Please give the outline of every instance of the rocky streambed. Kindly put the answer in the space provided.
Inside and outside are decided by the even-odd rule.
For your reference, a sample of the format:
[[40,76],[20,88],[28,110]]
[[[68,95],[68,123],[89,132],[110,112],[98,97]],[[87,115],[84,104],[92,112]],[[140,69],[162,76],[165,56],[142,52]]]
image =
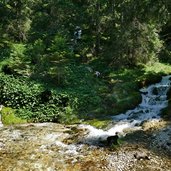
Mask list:
[[[127,111],[126,113],[111,117],[111,124],[104,130],[95,128],[89,125],[64,125],[52,123],[33,123],[21,125],[17,125],[5,127],[0,122],[0,171],[83,171],[171,171],[171,122],[163,120],[160,116],[161,111],[168,105],[167,97],[167,93],[171,85],[171,76],[166,76],[162,78],[161,82],[140,90],[142,93],[142,101],[135,109]],[[119,145],[114,145],[107,142],[108,138],[116,136],[116,134],[120,136],[119,140],[122,140]]]
[[[154,171],[171,171],[171,134],[171,124],[161,120],[159,123],[155,123],[157,127],[152,123],[145,123],[142,129],[128,134],[123,138],[123,142],[118,148],[112,148],[105,145],[103,146],[85,144],[83,140],[88,131],[75,125],[70,126],[66,126],[58,124],[49,123],[16,125],[9,127],[0,127],[0,170],[3,171],[46,171],[135,171]],[[167,145],[170,148],[166,148]]]

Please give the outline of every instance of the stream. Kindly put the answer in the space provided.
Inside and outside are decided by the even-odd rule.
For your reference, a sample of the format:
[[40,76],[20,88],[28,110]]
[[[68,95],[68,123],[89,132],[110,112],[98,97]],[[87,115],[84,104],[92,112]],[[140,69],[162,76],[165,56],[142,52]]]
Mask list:
[[[160,116],[161,110],[168,106],[167,93],[171,85],[171,76],[164,76],[160,82],[141,89],[140,90],[142,97],[142,102],[134,109],[118,115],[111,117],[111,123],[105,130],[99,129],[89,125],[79,124],[81,125],[65,125],[53,123],[32,123],[9,126],[4,126],[0,120],[0,171],[83,171],[154,171],[171,171],[171,123],[163,120]],[[117,132],[123,140],[123,144],[115,149],[110,148],[106,144],[107,137],[116,135]]]
[[171,76],[164,76],[166,77],[162,77],[161,83],[157,83],[149,86],[150,87],[139,89],[142,94],[142,101],[136,108],[132,110],[128,110],[127,112],[123,114],[124,113],[114,116],[112,116],[111,119],[114,123],[110,125],[111,128],[105,131],[103,130],[97,129],[89,125],[82,125],[80,126],[89,130],[89,133],[85,139],[85,143],[92,144],[98,142],[98,140],[105,140],[108,136],[112,136],[116,134],[116,132],[123,136],[125,135],[124,130],[132,129],[136,130],[141,128],[142,123],[146,121],[158,121],[160,120],[160,116],[161,110],[168,106],[167,95],[167,93],[171,85],[171,79],[170,81]]

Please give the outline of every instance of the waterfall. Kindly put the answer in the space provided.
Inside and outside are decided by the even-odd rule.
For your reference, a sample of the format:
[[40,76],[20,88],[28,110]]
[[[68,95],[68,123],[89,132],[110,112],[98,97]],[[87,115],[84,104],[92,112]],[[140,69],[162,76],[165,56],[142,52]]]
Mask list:
[[170,87],[171,83],[171,76],[163,76],[162,79],[160,83],[157,83],[144,88],[140,89],[140,91],[142,94],[142,101],[135,109],[131,110],[129,110],[125,113],[120,114],[115,116],[112,116],[111,118],[113,122],[111,128],[105,131],[101,129],[96,129],[95,127],[88,125],[80,125],[80,127],[85,128],[89,130],[89,132],[83,141],[89,144],[93,144],[97,143],[101,140],[106,140],[107,136],[112,136],[116,134],[116,132],[118,132],[123,135],[124,135],[124,130],[129,129],[141,129],[141,124],[145,121],[147,121],[160,120],[160,116],[161,110],[168,106],[167,95],[167,93]]

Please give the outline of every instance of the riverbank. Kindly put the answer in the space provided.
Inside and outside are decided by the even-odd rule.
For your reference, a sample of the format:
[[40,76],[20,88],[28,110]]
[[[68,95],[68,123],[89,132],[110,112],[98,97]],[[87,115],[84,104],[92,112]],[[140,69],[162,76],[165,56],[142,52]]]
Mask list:
[[[81,66],[81,70],[79,67],[79,73],[78,78],[73,77],[78,81],[72,85],[61,88],[55,87],[48,87],[42,84],[29,79],[22,79],[22,77],[16,77],[4,75],[1,75],[1,81],[4,86],[0,90],[1,97],[0,101],[5,107],[2,112],[2,116],[4,124],[10,124],[30,122],[45,122],[49,121],[68,124],[79,123],[90,124],[99,128],[105,128],[110,122],[110,116],[122,113],[137,106],[142,101],[139,89],[150,84],[158,82],[161,80],[161,76],[171,74],[171,66],[158,63],[153,63],[139,68],[129,69],[122,69],[115,71],[111,69],[103,73],[98,77],[94,76],[91,72],[86,69],[86,66]],[[82,76],[86,74],[86,78]],[[77,75],[77,69],[75,74]],[[71,83],[74,80],[70,80]]]
[[[49,123],[37,124],[26,124],[0,128],[0,159],[0,171],[12,170],[23,171],[29,170],[42,171],[52,170],[55,171],[145,171],[152,171],[157,170],[168,171],[171,167],[171,158],[166,152],[164,148],[158,149],[157,145],[161,141],[156,141],[160,136],[160,132],[166,125],[170,127],[170,123],[168,123],[161,121],[158,127],[154,127],[154,123],[149,126],[144,126],[143,130],[129,134],[125,138],[123,144],[116,149],[113,149],[109,147],[105,147],[91,146],[79,143],[79,140],[85,136],[87,130],[79,129],[76,125],[70,126],[66,126],[58,124]],[[73,143],[68,143],[72,140],[76,141]],[[148,131],[151,130],[151,133]]]
[[[170,75],[162,78],[161,82],[142,89],[143,97],[142,103],[137,106],[134,110],[130,110],[123,114],[114,117],[112,122],[108,129],[100,130],[88,125],[65,125],[53,123],[35,123],[6,126],[0,128],[0,154],[1,158],[0,163],[0,170],[4,171],[9,170],[29,170],[44,171],[48,170],[53,171],[143,171],[145,170],[150,171],[157,170],[168,171],[171,167],[171,123],[159,117],[160,111],[166,106],[167,100],[166,94],[170,86]],[[106,139],[110,136],[115,135],[116,131],[119,131],[119,145],[109,145]]]
[[[166,65],[161,63],[155,63],[153,64],[149,64],[145,66],[142,67],[142,69],[132,69],[134,70],[129,69],[121,70],[117,72],[110,73],[107,78],[108,82],[108,86],[110,90],[108,93],[106,93],[104,98],[106,106],[106,111],[92,115],[90,115],[88,119],[87,117],[84,123],[92,125],[98,128],[103,128],[107,126],[110,122],[110,116],[112,116],[118,114],[123,113],[128,110],[135,108],[137,105],[141,103],[142,99],[141,94],[139,90],[140,88],[149,86],[151,84],[157,83],[161,81],[162,76],[171,74],[171,69],[170,65]],[[108,118],[109,115],[109,120]]]

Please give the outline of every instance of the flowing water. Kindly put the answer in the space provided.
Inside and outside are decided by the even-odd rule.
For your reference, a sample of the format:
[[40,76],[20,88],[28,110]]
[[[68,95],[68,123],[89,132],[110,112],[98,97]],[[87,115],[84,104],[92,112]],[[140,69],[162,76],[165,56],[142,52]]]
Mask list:
[[[103,146],[99,147],[100,143],[106,140],[108,136],[114,136],[118,131],[120,135],[127,136],[127,133],[141,130],[142,126],[145,121],[157,122],[161,120],[160,116],[161,110],[167,106],[167,93],[171,84],[171,76],[164,76],[160,82],[145,88],[140,89],[142,96],[142,102],[134,109],[118,115],[111,117],[112,123],[109,128],[105,130],[99,129],[89,125],[73,125],[69,126],[52,123],[44,123],[17,125],[7,127],[3,126],[0,120],[0,171],[26,171],[30,170],[35,171],[140,171],[144,170],[151,171],[171,171],[171,159],[160,155],[147,147],[141,146],[139,141],[134,143],[133,145],[134,139],[130,144],[129,141],[122,145],[122,147],[116,151],[111,151],[111,149],[103,144]],[[148,141],[155,145],[159,143],[165,143],[168,149],[171,149],[171,125],[167,128],[165,127],[159,132],[155,133],[155,139]],[[138,153],[148,155],[148,160],[139,161],[135,157]]]
[[167,97],[167,93],[171,85],[171,76],[163,76],[162,79],[160,83],[158,83],[148,86],[150,87],[139,89],[142,94],[142,101],[136,108],[132,110],[128,110],[126,113],[111,117],[111,118],[113,122],[112,126],[110,126],[111,128],[105,131],[100,129],[97,129],[89,125],[81,125],[82,128],[85,128],[89,130],[89,134],[85,137],[84,141],[89,144],[94,144],[98,143],[99,140],[105,140],[108,136],[112,136],[116,134],[116,132],[120,133],[121,135],[125,135],[124,131],[128,129],[135,129],[133,130],[141,129],[141,124],[145,121],[159,120],[161,111],[163,109],[168,105]]

